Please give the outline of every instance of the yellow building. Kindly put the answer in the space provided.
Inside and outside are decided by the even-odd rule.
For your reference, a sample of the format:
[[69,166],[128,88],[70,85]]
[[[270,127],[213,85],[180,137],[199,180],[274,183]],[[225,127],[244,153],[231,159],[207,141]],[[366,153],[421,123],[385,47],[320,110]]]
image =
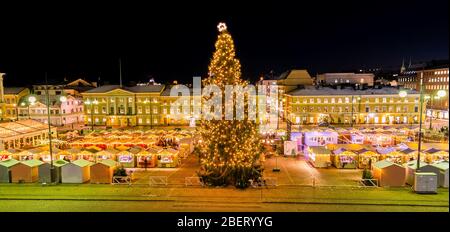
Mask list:
[[[182,96],[181,90],[175,89],[178,95],[171,95],[171,91],[174,87],[159,85],[154,85],[127,87],[121,87],[117,85],[106,85],[82,93],[84,104],[84,119],[86,125],[92,125],[92,121],[95,126],[112,126],[116,127],[135,126],[178,126],[194,125],[197,121],[201,119],[201,111],[202,107],[200,94],[194,95],[192,89],[189,89],[190,96]],[[264,122],[265,117],[260,117],[257,113],[256,122]],[[265,108],[265,103],[263,99],[259,99],[259,106]]]
[[[407,96],[399,96],[400,89],[390,87],[386,87],[379,89],[368,89],[362,90],[344,89],[324,87],[317,88],[313,86],[306,86],[303,88],[294,90],[285,94],[283,99],[286,103],[285,117],[289,119],[294,124],[318,124],[322,122],[327,122],[333,124],[346,124],[350,125],[353,119],[353,124],[415,124],[419,122],[419,93],[414,90],[407,90]],[[424,103],[423,112],[427,109]],[[423,113],[423,121],[425,118],[425,113]]]
[[85,124],[89,125],[118,126],[152,125],[157,125],[161,123],[160,99],[159,100],[160,95],[164,88],[164,85],[155,85],[143,86],[125,87],[117,85],[105,85],[82,93],[84,104]]
[[2,97],[2,100],[0,104],[0,113],[1,121],[13,121],[18,120],[18,113],[17,106],[21,98],[30,94],[30,90],[28,88],[24,87],[9,87],[4,89]]

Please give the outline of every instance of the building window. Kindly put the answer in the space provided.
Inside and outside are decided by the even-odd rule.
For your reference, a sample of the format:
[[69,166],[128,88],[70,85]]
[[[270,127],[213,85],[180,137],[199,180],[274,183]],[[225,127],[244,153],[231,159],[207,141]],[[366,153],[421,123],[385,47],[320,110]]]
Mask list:
[[370,107],[366,106],[365,111],[366,113],[370,112]]
[[350,102],[348,97],[345,98],[345,103],[349,103]]
[[332,98],[331,101],[331,103],[335,103],[335,98]]
[[414,108],[414,112],[416,112],[417,114],[418,110],[418,106],[415,106]]

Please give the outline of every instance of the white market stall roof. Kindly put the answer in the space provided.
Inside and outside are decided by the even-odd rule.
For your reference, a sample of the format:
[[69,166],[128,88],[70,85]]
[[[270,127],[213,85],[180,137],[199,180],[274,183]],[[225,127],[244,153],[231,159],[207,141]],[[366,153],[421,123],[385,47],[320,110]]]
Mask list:
[[[48,129],[48,125],[34,120],[29,119],[27,120],[21,120],[13,122],[10,122],[0,123],[0,138],[7,138],[20,135],[36,132]],[[51,126],[54,128],[56,127]]]
[[379,161],[374,164],[373,165],[373,166],[378,168],[381,169],[394,165],[401,167],[402,167],[401,165],[391,162],[390,162],[386,160],[381,160],[383,161]]
[[436,163],[429,165],[432,166],[444,171],[449,169],[449,162],[438,162],[440,163]]

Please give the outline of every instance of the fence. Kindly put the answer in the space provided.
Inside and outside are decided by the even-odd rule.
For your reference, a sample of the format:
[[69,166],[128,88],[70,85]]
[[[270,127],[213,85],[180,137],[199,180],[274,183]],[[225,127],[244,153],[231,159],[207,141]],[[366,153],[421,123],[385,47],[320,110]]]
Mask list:
[[378,187],[378,180],[376,179],[362,179],[358,182],[363,186],[366,187]]
[[131,177],[129,176],[113,176],[112,184],[115,185],[131,185],[132,183]]
[[202,182],[200,177],[186,177],[185,180],[185,186],[204,186],[203,182]]
[[168,184],[168,180],[167,176],[149,176],[149,186],[159,186],[163,185],[167,186]]

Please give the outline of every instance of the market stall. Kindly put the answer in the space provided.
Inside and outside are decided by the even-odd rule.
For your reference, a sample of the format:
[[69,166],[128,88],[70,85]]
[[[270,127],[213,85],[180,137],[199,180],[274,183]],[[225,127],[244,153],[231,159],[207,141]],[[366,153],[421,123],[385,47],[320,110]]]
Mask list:
[[322,146],[311,146],[306,150],[305,155],[309,163],[310,162],[314,167],[321,168],[327,168],[331,165],[331,161],[330,157],[331,155],[331,151]]
[[61,182],[64,183],[84,183],[90,180],[90,167],[93,163],[83,159],[79,159],[72,162],[66,164],[61,167]]
[[94,154],[95,158],[94,160],[97,162],[99,161],[106,160],[115,160],[116,158],[115,154],[113,154],[109,151],[106,150],[102,150]]
[[388,147],[386,148],[377,148],[376,151],[380,154],[381,160],[386,160],[390,162],[393,162],[398,164],[402,164],[403,162],[403,158],[404,154],[399,152],[393,147]]
[[28,160],[20,162],[10,167],[11,173],[11,182],[14,183],[30,183],[37,182],[38,180],[38,167],[44,163],[43,161],[32,159],[32,160]]
[[[50,150],[46,149],[42,149],[42,151],[38,153],[38,157],[40,157],[40,160],[45,162],[49,162],[51,161],[50,154]],[[52,148],[52,153],[53,159],[56,159],[56,154],[58,154],[61,150],[57,148]]]
[[431,171],[437,174],[438,176],[438,185],[441,187],[448,188],[449,186],[449,163],[444,161],[444,162],[435,163],[430,165],[431,169]]
[[342,148],[335,150],[332,153],[332,158],[331,156],[332,163],[336,168],[351,169],[355,169],[357,166],[357,159],[356,161],[357,155],[353,152]]
[[35,159],[39,159],[38,153],[42,151],[40,150],[25,150],[16,154],[16,159],[20,161],[30,160]]
[[368,133],[364,135],[365,137],[364,144],[369,144],[377,146],[390,146],[394,145],[394,139],[392,134],[382,133]]
[[67,150],[61,150],[57,153],[56,154],[55,159],[60,160],[73,161],[77,159],[77,155],[70,152],[70,150],[72,150],[73,149],[69,149]]
[[117,168],[118,164],[115,160],[106,159],[98,162],[90,166],[90,183],[103,184],[111,184],[114,173],[114,170]]
[[163,150],[161,147],[151,147],[146,150],[143,150],[136,154],[137,158],[137,167],[143,168],[147,167],[148,168],[156,167],[156,162],[158,154]]
[[136,165],[136,159],[134,154],[128,151],[120,151],[120,152],[116,154],[117,160],[121,166],[122,165],[125,168],[134,168]]
[[378,161],[380,156],[377,152],[364,148],[356,151],[355,152],[357,155],[358,164],[358,168],[365,169],[365,168],[370,169],[371,169],[373,164]]
[[303,139],[302,144],[308,146],[324,146],[327,144],[337,144],[338,142],[338,133],[336,132],[323,132],[313,131],[311,132],[305,132],[304,135]]
[[[406,149],[400,150],[399,152],[403,154],[402,161],[404,163],[406,163],[410,161],[417,160],[418,154],[418,152],[419,151],[408,148]],[[421,152],[420,154],[420,158],[424,163],[426,156],[427,155]]]
[[11,167],[19,163],[19,161],[15,159],[10,159],[6,160],[0,161],[0,183],[10,183],[11,181],[11,170],[10,172]]
[[[416,160],[412,160],[404,164],[404,165],[406,169],[406,183],[412,186],[414,185],[415,175],[417,168],[417,162]],[[428,164],[424,162],[420,162],[420,172],[432,172],[433,170],[433,168]]]
[[442,150],[434,148],[431,148],[424,151],[426,157],[426,161],[430,163],[435,162],[449,161],[449,152],[447,151]]
[[86,160],[90,162],[95,162],[95,156],[92,152],[85,150],[81,151],[81,152],[77,154],[78,158],[78,159],[82,159]]
[[[42,183],[50,183],[51,181],[51,167],[50,163],[43,163],[43,164],[39,166],[38,170],[39,176],[39,182]],[[53,163],[54,168],[55,178],[56,183],[61,183],[61,167],[68,163],[67,161],[63,160],[55,160]]]
[[160,167],[167,167],[171,168],[173,167],[177,167],[179,163],[179,156],[178,158],[179,153],[177,150],[170,148],[164,148],[158,155],[158,159],[157,166]]
[[403,186],[405,185],[406,173],[406,168],[396,163],[388,161],[389,160],[383,160],[377,162],[373,164],[373,174],[374,178],[378,180],[378,183],[380,187],[386,187],[384,186],[392,187]]
[[7,160],[13,158],[13,154],[10,152],[6,150],[2,150],[1,152],[0,150],[0,161]]

